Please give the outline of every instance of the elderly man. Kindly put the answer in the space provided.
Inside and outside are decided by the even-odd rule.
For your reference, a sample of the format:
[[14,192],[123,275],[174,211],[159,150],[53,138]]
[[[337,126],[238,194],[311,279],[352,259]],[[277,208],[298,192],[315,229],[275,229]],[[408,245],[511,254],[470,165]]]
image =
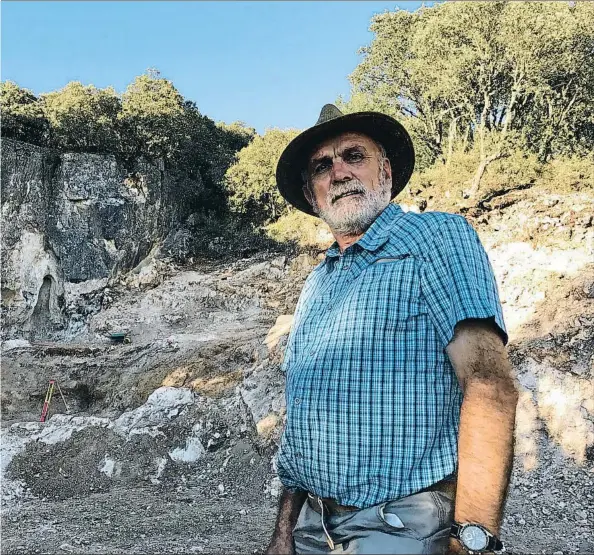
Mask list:
[[505,352],[506,332],[491,266],[477,235],[463,217],[444,213],[406,213],[390,201],[405,187],[414,167],[414,152],[408,132],[395,120],[381,113],[367,112],[344,115],[333,105],[325,105],[316,125],[296,137],[283,152],[277,168],[277,184],[285,199],[300,210],[320,217],[328,224],[336,240],[323,261],[308,277],[300,297],[285,355],[287,418],[277,462],[279,476],[284,486],[276,526],[267,553],[394,553],[492,552],[503,548],[498,536],[513,457],[513,435],[517,390]]

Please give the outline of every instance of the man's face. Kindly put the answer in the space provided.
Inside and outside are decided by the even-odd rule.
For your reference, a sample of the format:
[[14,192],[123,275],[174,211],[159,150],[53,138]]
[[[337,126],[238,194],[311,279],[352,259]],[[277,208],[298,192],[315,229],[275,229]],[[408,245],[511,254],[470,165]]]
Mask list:
[[330,227],[334,232],[343,235],[359,235],[365,231],[390,202],[391,194],[391,170],[389,160],[383,158],[379,146],[368,136],[358,133],[344,133],[323,142],[314,149],[308,161],[307,174],[308,183],[305,187],[305,194],[315,211]]

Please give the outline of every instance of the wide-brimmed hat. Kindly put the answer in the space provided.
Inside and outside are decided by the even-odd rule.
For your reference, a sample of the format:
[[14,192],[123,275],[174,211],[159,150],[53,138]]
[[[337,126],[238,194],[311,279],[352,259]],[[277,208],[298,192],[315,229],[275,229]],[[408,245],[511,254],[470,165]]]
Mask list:
[[390,161],[392,172],[392,198],[402,191],[408,182],[413,171],[415,157],[412,141],[406,129],[394,118],[378,112],[358,112],[345,115],[334,105],[326,104],[322,109],[318,120],[314,126],[306,130],[292,140],[281,154],[276,171],[276,179],[279,192],[288,202],[300,210],[311,215],[316,215],[304,194],[302,172],[307,166],[308,158],[315,146],[331,136],[346,132],[357,132],[365,134],[383,146]]

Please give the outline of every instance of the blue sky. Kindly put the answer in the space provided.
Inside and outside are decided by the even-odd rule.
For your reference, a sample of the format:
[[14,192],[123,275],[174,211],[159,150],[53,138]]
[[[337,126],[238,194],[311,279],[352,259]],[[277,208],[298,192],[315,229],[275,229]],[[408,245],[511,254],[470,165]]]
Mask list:
[[73,79],[100,87],[112,86],[120,92],[137,76],[151,66],[159,69],[163,77],[171,80],[184,97],[196,102],[201,112],[218,121],[242,121],[262,132],[269,127],[308,127],[314,123],[323,104],[349,94],[348,76],[361,60],[356,50],[371,42],[373,35],[368,31],[371,15],[398,7],[412,11],[420,6],[421,2],[322,2],[143,2],[77,2],[1,2],[2,30],[1,78],[14,81],[37,94],[59,89]]

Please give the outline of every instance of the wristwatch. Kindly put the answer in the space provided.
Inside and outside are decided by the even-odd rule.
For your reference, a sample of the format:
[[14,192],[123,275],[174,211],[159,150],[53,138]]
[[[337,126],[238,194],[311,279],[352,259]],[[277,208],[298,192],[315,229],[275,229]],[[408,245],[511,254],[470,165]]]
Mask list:
[[502,553],[506,551],[504,545],[498,537],[494,535],[481,525],[473,523],[464,523],[462,524],[454,522],[451,527],[450,533],[450,537],[457,539],[465,550],[471,554],[489,552]]

